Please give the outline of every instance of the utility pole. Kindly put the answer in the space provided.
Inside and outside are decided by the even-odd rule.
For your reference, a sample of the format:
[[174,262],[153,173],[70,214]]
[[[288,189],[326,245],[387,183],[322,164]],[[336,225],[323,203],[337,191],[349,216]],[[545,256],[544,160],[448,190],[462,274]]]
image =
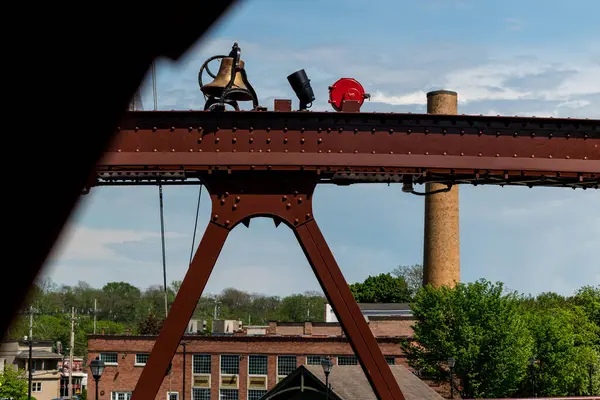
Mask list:
[[74,307],[72,307],[71,322],[70,348],[69,361],[69,373],[68,388],[69,398],[72,399],[73,397],[72,373],[73,369],[73,359],[74,337],[74,332],[75,314]]
[[32,336],[33,322],[33,308],[31,305],[29,311],[30,316],[29,323],[29,344],[28,367],[28,399],[31,399],[32,395],[32,375],[33,371],[32,366],[32,346],[33,340]]
[[93,334],[96,334],[96,323],[97,305],[97,299],[94,299],[94,311],[93,328]]

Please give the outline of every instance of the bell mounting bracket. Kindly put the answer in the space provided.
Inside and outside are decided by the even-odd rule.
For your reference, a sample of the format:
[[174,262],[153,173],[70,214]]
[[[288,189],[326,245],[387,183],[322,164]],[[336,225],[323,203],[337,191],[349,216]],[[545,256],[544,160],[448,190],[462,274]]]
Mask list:
[[[217,76],[212,73],[208,67],[209,62],[218,59],[229,57],[233,59],[233,66],[231,70],[230,78],[220,97],[208,96],[205,103],[204,110],[221,111],[225,111],[225,105],[229,105],[237,111],[241,111],[237,101],[230,98],[231,95],[238,93],[248,94],[252,98],[253,106],[253,110],[257,110],[259,107],[257,94],[251,84],[249,83],[245,69],[240,64],[241,54],[241,50],[237,42],[234,42],[232,49],[228,56],[222,55],[217,55],[206,60],[200,69],[198,75],[198,83],[202,89],[202,74],[205,70],[213,79]],[[234,87],[235,76],[238,72],[247,89]]]

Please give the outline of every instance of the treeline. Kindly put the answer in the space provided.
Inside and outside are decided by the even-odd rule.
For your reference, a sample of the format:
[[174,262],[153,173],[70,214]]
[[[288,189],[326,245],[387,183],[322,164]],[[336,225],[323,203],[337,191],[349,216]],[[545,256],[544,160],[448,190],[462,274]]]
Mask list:
[[[94,313],[96,317],[96,333],[121,334],[128,332],[134,334],[143,333],[150,315],[161,321],[165,314],[165,292],[163,287],[158,285],[142,290],[126,282],[111,282],[100,288],[94,288],[85,282],[79,282],[76,286],[58,285],[50,280],[43,280],[34,285],[23,309],[13,322],[7,334],[8,339],[20,338],[28,334],[29,324],[29,306],[33,307],[33,338],[62,342],[64,353],[69,351],[71,309],[74,308],[76,315],[74,352],[78,355],[87,356],[87,335],[94,332]],[[204,296],[199,300],[193,318],[206,321],[210,331],[213,318],[242,320],[245,325],[265,324],[272,320],[301,322],[306,321],[323,321],[325,298],[320,292],[308,292],[282,297],[250,293],[233,288],[228,288],[216,295]],[[173,281],[167,289],[167,299],[169,308],[181,286],[181,281]]]
[[584,286],[568,297],[552,293],[543,293],[536,297],[526,296],[505,290],[502,284],[482,280],[474,283],[460,284],[451,289],[427,287],[419,290],[410,306],[416,319],[413,339],[402,343],[410,364],[425,378],[449,383],[450,369],[449,358],[454,358],[455,364],[452,370],[455,389],[464,398],[551,397],[597,395],[600,391],[600,286]]

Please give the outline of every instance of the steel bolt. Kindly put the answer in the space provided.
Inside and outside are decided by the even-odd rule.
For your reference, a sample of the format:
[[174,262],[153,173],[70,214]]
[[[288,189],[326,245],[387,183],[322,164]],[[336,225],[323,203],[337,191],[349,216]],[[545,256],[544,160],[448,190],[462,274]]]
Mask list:
[[305,216],[306,219],[310,219],[311,218],[311,214],[309,213],[308,212]]
[[218,220],[219,217],[216,213],[213,217],[213,220],[216,220],[214,221]]
[[288,202],[286,205],[287,210],[288,209],[291,208],[292,204],[291,206],[291,203]]
[[294,219],[294,225],[296,225],[300,222],[299,221],[298,219]]

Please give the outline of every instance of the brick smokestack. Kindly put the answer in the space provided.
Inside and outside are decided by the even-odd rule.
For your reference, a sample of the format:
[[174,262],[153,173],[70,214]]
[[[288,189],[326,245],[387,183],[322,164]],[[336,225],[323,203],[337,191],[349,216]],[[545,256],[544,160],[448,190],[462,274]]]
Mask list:
[[[450,191],[425,196],[424,235],[424,276],[423,285],[430,284],[435,287],[446,286],[452,287],[460,281],[460,252],[459,229],[459,193],[458,186],[454,185]],[[441,90],[427,93],[427,114],[457,114],[457,93],[445,90]],[[446,188],[446,185],[437,183],[426,183],[426,193]]]

